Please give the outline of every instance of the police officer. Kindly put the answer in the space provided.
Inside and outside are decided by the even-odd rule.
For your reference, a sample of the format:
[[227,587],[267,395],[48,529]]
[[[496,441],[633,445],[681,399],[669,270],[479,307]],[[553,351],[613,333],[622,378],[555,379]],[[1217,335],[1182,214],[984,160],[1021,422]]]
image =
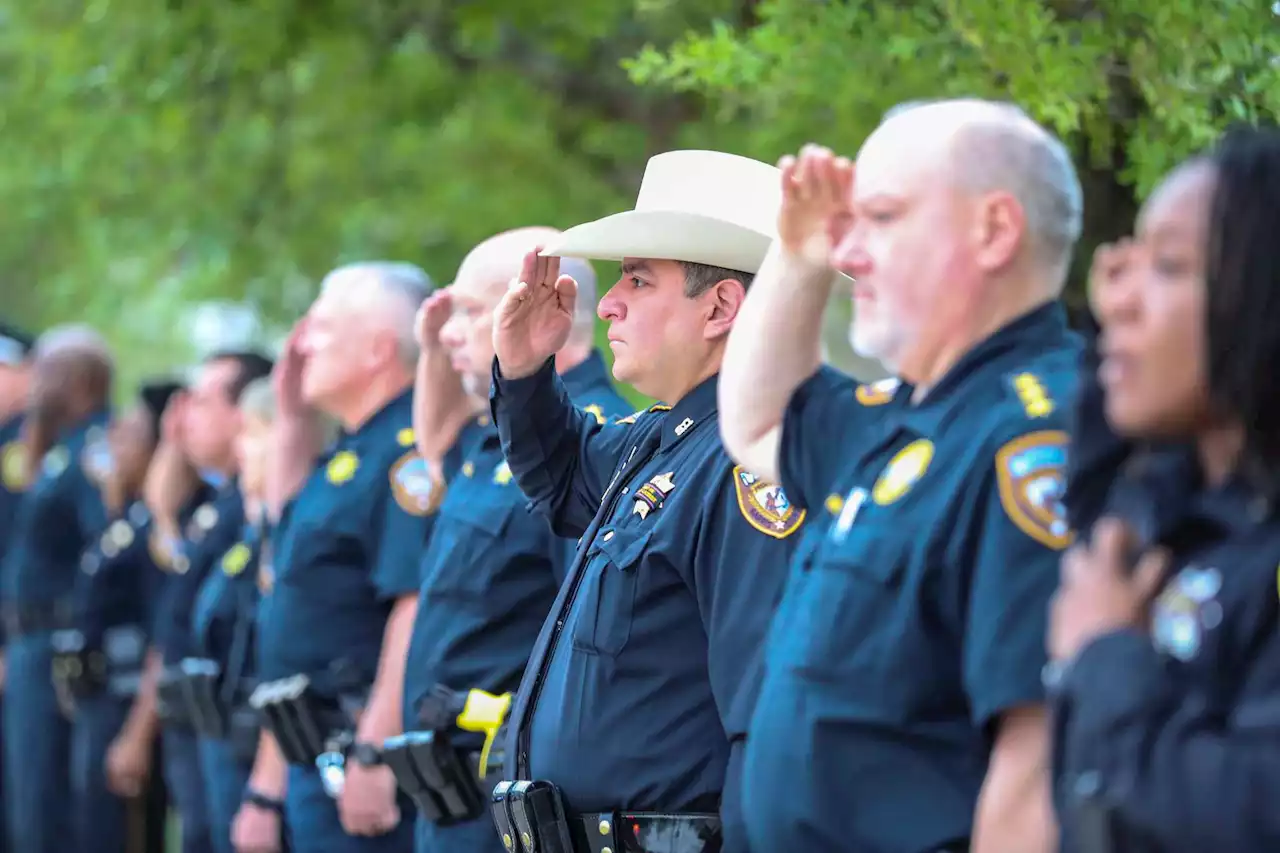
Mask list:
[[[863,145],[856,167],[813,145],[784,163],[779,238],[731,336],[721,388],[725,444],[737,460],[781,481],[793,500],[813,513],[815,526],[792,573],[765,659],[764,683],[747,744],[744,795],[753,849],[892,853],[1050,849],[1054,834],[1045,768],[1048,737],[1040,672],[1045,662],[1043,632],[1060,552],[1071,540],[1061,503],[1066,453],[1065,415],[1073,390],[1079,344],[1057,300],[1080,228],[1081,192],[1070,158],[1060,143],[1011,105],[963,100],[909,106],[893,112]],[[820,367],[816,332],[833,285],[833,267],[851,278],[855,307],[850,339],[860,354],[881,360],[900,380],[863,385]]]
[[72,848],[68,821],[61,807],[69,790],[69,727],[60,710],[52,682],[53,632],[68,625],[71,592],[84,548],[103,530],[105,514],[99,491],[113,371],[111,354],[101,336],[85,326],[66,326],[47,331],[36,345],[26,455],[36,466],[28,492],[21,503],[3,569],[7,647],[8,687],[4,721],[9,825],[13,847],[25,853],[59,853]]
[[[505,836],[540,835],[572,834],[577,849],[712,850],[721,843],[716,811],[723,812],[725,850],[743,850],[736,780],[748,717],[758,688],[758,655],[804,515],[777,486],[728,460],[717,435],[716,387],[726,338],[771,238],[777,209],[777,170],[758,161],[714,152],[678,151],[656,156],[648,163],[636,210],[570,229],[546,248],[545,257],[531,255],[496,313],[492,409],[513,478],[562,536],[580,537],[580,548],[533,653],[510,718],[506,781],[496,795],[495,818]],[[607,425],[572,404],[551,359],[571,333],[577,294],[572,277],[558,277],[558,255],[622,259],[622,276],[600,301],[597,314],[608,323],[614,377],[666,402]],[[566,818],[527,828],[524,819],[554,797],[558,789]]]
[[[423,431],[441,441],[452,420],[461,476],[450,476],[422,565],[422,584],[405,680],[405,729],[426,728],[438,739],[451,741],[461,784],[473,792],[473,810],[422,814],[418,822],[416,849],[421,853],[480,853],[504,849],[486,809],[489,792],[501,778],[497,771],[482,792],[476,781],[486,778],[488,768],[477,763],[484,735],[457,733],[453,719],[465,704],[449,701],[477,690],[500,696],[515,690],[572,554],[572,544],[553,535],[544,517],[526,512],[526,501],[504,460],[498,434],[487,414],[477,416],[459,430],[453,413],[441,404],[441,396],[428,387],[415,401]],[[493,312],[511,279],[519,274],[525,254],[541,242],[560,236],[549,228],[524,228],[502,233],[479,244],[465,257],[451,286],[431,296],[422,314],[419,335],[425,359],[447,357],[462,375],[476,411],[484,411],[493,356]],[[605,362],[593,347],[594,313],[578,309],[569,339],[556,356],[556,367],[572,400],[602,420],[624,416],[630,409],[610,384]],[[582,303],[593,304],[594,274],[588,263],[573,263]],[[424,759],[439,767],[435,757],[423,751]],[[447,464],[446,475],[457,471],[457,464]]]
[[[190,617],[199,585],[226,551],[237,541],[244,523],[243,505],[236,481],[235,441],[239,425],[238,396],[247,384],[271,373],[272,362],[257,352],[217,352],[203,360],[188,393],[175,402],[171,419],[148,476],[145,495],[154,520],[153,538],[161,567],[168,573],[158,610],[155,643],[161,652],[165,669],[160,686],[165,781],[181,817],[183,853],[203,853],[214,850],[193,720],[181,662],[194,652]],[[190,500],[190,469],[194,468],[212,491],[184,523],[183,512]]]
[[[148,829],[154,839],[165,820],[164,812],[147,814],[141,796],[151,776],[154,741],[158,732],[154,688],[144,677],[158,571],[148,552],[150,515],[141,499],[142,485],[159,436],[162,413],[178,385],[156,382],[142,385],[136,405],[113,420],[107,434],[109,458],[94,460],[94,465],[107,468],[101,490],[110,523],[83,554],[72,600],[72,627],[56,632],[53,674],[62,702],[72,716],[71,782],[73,798],[68,817],[75,826],[76,849],[108,853],[143,847]],[[127,811],[130,799],[141,808],[131,834]]]
[[[1280,226],[1280,135],[1246,128],[1229,134],[1207,155],[1193,159],[1169,175],[1143,206],[1134,239],[1099,251],[1090,299],[1103,331],[1098,376],[1107,426],[1133,445],[1132,456],[1116,474],[1107,516],[1064,559],[1049,634],[1055,688],[1056,768],[1066,851],[1143,853],[1217,850],[1260,851],[1280,848],[1280,821],[1271,805],[1280,782],[1275,696],[1280,688],[1280,640],[1276,576],[1280,555],[1280,450],[1280,415],[1270,371],[1280,353],[1268,310],[1280,297],[1274,234]],[[1169,481],[1171,444],[1184,446],[1181,482]]]
[[[259,719],[247,702],[256,681],[256,625],[260,591],[259,564],[269,539],[264,487],[274,412],[274,392],[268,376],[250,382],[240,396],[241,425],[236,440],[238,483],[244,506],[244,522],[240,539],[219,558],[199,589],[192,617],[195,651],[203,665],[199,745],[214,849],[220,853],[233,853],[232,824],[243,800],[259,742]],[[257,849],[282,850],[284,827],[277,811],[266,809],[274,819],[268,835],[254,844]]]
[[[418,355],[412,319],[431,288],[426,274],[410,264],[362,263],[339,268],[325,278],[320,295],[292,334],[276,375],[277,403],[273,474],[268,480],[279,515],[272,541],[274,586],[259,611],[259,685],[253,702],[267,714],[273,739],[289,761],[284,807],[296,851],[402,851],[412,848],[411,802],[399,796],[392,771],[378,762],[379,745],[401,731],[404,662],[416,608],[417,575],[430,514],[437,506],[412,430],[412,381]],[[307,417],[315,408],[338,420],[343,433],[317,465],[304,438],[314,431]],[[283,792],[261,790],[255,777],[249,788],[267,796]]]

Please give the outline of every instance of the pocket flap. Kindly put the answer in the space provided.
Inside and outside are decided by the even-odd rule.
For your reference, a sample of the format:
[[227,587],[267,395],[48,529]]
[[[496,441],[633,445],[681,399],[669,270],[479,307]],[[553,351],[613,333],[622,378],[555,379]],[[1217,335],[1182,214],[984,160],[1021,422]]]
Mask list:
[[631,569],[641,558],[653,533],[652,528],[642,530],[606,527],[597,533],[592,544],[592,550],[604,554],[611,564],[624,571]]

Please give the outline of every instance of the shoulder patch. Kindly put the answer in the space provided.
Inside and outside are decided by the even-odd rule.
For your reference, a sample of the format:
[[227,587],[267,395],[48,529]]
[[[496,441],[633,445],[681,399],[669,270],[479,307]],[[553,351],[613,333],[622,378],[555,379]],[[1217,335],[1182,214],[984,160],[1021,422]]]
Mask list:
[[892,401],[901,383],[899,379],[891,377],[876,382],[860,385],[856,388],[855,397],[858,402],[865,406],[879,406]]
[[245,543],[240,542],[231,547],[224,555],[221,561],[221,566],[223,573],[230,577],[238,576],[249,564],[252,554],[251,550]]
[[780,485],[762,480],[739,466],[734,466],[732,473],[738,506],[745,520],[754,528],[760,532],[777,539],[785,539],[801,527],[807,511],[796,508],[789,500]]
[[1065,491],[1068,444],[1067,432],[1059,430],[1048,430],[1028,433],[1009,441],[996,454],[996,468],[1000,501],[1006,516],[1021,530],[1033,539],[1054,550],[1063,550],[1073,542],[1074,535],[1068,524],[1062,500]]
[[433,480],[425,460],[414,449],[406,452],[392,466],[389,473],[390,484],[395,501],[405,512],[415,516],[426,516],[437,510],[444,495],[445,487]]
[[1055,410],[1055,404],[1044,387],[1039,377],[1029,372],[1022,372],[1011,377],[1010,382],[1022,405],[1028,417],[1037,419],[1046,417]]
[[671,407],[663,404],[656,404],[638,411],[617,421],[618,424],[634,424],[639,416],[648,413],[670,411]]
[[0,452],[0,480],[6,490],[12,493],[17,493],[25,490],[29,483],[28,470],[25,445],[19,440],[14,440],[4,445]]

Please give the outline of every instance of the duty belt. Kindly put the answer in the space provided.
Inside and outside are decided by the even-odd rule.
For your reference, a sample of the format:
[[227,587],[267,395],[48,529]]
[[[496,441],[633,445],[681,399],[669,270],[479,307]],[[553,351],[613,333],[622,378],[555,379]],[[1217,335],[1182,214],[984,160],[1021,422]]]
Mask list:
[[11,606],[5,608],[3,612],[4,625],[7,636],[11,639],[26,635],[66,628],[72,619],[71,606],[65,601],[50,601]]
[[608,811],[575,815],[568,811],[558,787],[547,781],[504,781],[494,788],[490,802],[491,814],[504,847],[512,853],[720,853],[722,842],[719,816],[712,814],[676,814],[649,812]]
[[237,684],[229,683],[218,661],[202,658],[184,658],[179,665],[166,667],[158,687],[158,702],[162,719],[167,723],[187,727],[208,738],[229,741],[236,757],[251,762],[256,753],[258,734],[261,724],[257,711],[250,707],[244,697],[252,688],[252,684],[245,680]]
[[355,714],[364,700],[359,694],[331,695],[317,691],[307,675],[299,674],[290,677],[260,684],[249,697],[249,704],[259,714],[263,724],[276,739],[286,760],[292,764],[313,767],[322,755],[343,751],[354,734]]

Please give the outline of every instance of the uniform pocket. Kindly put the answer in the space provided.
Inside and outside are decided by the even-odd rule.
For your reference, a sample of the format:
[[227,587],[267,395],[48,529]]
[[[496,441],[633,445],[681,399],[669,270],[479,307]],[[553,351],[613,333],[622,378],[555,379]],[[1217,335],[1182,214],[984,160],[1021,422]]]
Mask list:
[[507,527],[514,510],[510,505],[498,508],[491,507],[475,512],[440,515],[432,533],[425,560],[423,579],[425,595],[428,599],[471,598],[485,594],[493,572],[486,571],[484,560],[502,559],[501,538]]
[[581,601],[573,628],[573,646],[579,650],[608,657],[615,657],[623,652],[630,638],[639,573],[642,560],[650,538],[650,530],[607,529],[598,533],[592,544],[588,563],[579,593]]

